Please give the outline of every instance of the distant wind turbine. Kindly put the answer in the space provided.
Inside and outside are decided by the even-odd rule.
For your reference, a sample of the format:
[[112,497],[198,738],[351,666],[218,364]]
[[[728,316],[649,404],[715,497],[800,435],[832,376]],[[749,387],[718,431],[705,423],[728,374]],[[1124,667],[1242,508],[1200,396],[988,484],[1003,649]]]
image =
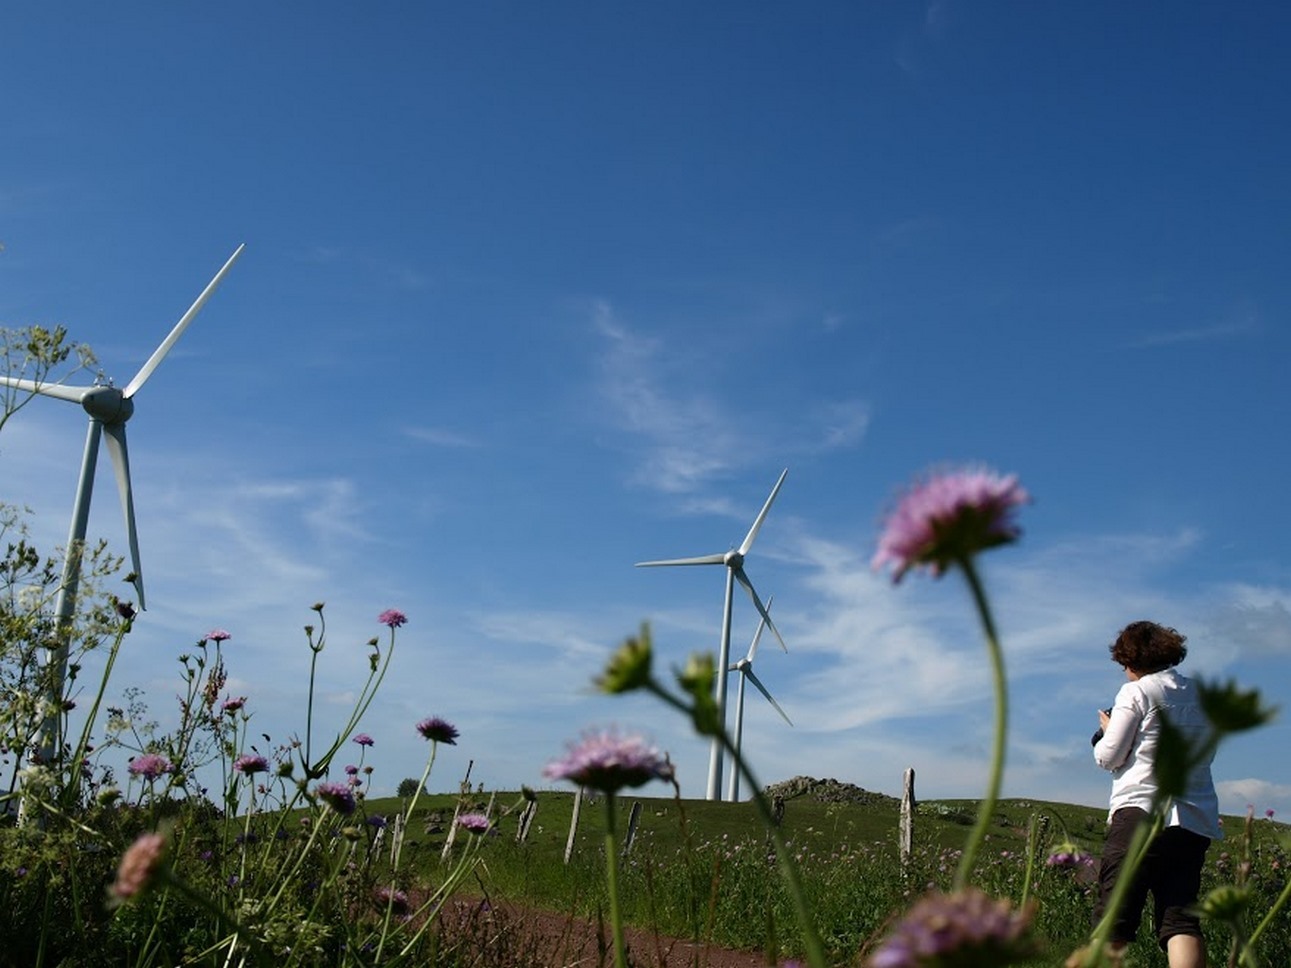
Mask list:
[[[718,706],[719,722],[725,728],[726,699],[734,584],[737,580],[747,591],[756,609],[782,646],[787,651],[784,641],[744,570],[744,561],[787,475],[787,467],[781,474],[744,540],[736,550],[697,557],[639,562],[637,567],[723,564],[727,569],[727,575],[715,697]],[[712,744],[706,798],[711,801],[720,800],[723,763],[723,750],[720,740],[715,738]]]
[[[759,623],[746,656],[731,665],[728,671],[741,673],[737,689],[733,743],[735,753],[738,757],[742,751],[742,731],[746,680],[751,681],[789,726],[794,726],[791,720],[753,671],[753,663],[762,633],[766,626],[766,619],[760,619]],[[739,801],[740,783],[740,770],[733,768],[730,775],[728,801],[735,802]],[[773,599],[768,597],[766,607],[769,613]]]
[[209,298],[245,248],[240,244],[231,256],[126,387],[122,390],[100,376],[90,387],[78,387],[0,376],[0,384],[80,404],[90,418],[67,545],[63,575],[56,606],[60,645],[46,654],[46,662],[56,663],[56,674],[49,679],[48,710],[34,746],[43,760],[48,760],[56,745],[60,718],[57,711],[66,673],[67,653],[66,640],[75,611],[81,564],[100,441],[104,433],[118,486],[128,539],[132,571],[129,579],[135,586],[140,610],[145,608],[144,589],[136,529],[125,425],[136,409],[133,399]]

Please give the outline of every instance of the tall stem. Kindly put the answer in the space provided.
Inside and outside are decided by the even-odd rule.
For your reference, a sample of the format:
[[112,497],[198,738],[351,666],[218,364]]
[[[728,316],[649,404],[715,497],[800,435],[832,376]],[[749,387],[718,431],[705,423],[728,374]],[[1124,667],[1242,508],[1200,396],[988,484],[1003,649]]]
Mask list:
[[994,736],[991,772],[985,797],[980,804],[976,823],[968,838],[954,882],[954,889],[959,890],[966,886],[995,811],[1001,790],[1006,750],[1008,711],[1007,683],[1003,657],[989,604],[971,557],[964,557],[959,562],[970,588],[982,623],[991,661],[995,693]]
[[609,896],[611,922],[616,960],[616,968],[629,968],[619,900],[618,863],[616,837],[616,798],[614,792],[607,792],[605,796],[606,808],[606,818],[605,849],[607,869],[607,885]]

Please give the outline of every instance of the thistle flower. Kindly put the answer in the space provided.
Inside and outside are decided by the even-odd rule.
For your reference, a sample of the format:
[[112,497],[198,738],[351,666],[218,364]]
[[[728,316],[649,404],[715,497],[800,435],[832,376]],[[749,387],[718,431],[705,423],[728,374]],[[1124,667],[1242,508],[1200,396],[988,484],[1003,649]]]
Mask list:
[[249,776],[261,772],[269,771],[269,762],[265,757],[257,754],[244,754],[235,759],[233,765],[234,770]]
[[152,753],[138,756],[131,760],[128,766],[128,771],[133,775],[142,776],[149,781],[153,781],[165,774],[171,773],[174,769],[173,764],[163,755]]
[[448,745],[456,745],[456,740],[460,734],[456,727],[439,717],[432,716],[422,720],[416,724],[417,731],[427,740]]
[[638,735],[622,735],[612,729],[586,734],[580,742],[570,744],[566,757],[549,763],[542,774],[549,779],[566,780],[588,788],[613,793],[624,787],[638,787],[653,779],[670,779],[673,775],[673,767],[667,757]]
[[352,742],[364,747],[369,747],[374,745],[374,741],[372,737],[364,732],[356,735],[352,738]]
[[465,813],[459,815],[455,822],[457,826],[475,834],[483,834],[488,832],[492,825],[487,815],[480,813]]
[[203,639],[220,643],[231,638],[231,634],[222,628],[214,628],[206,633]]
[[1028,494],[1019,484],[1015,475],[1001,476],[983,468],[933,475],[910,488],[900,500],[888,519],[872,563],[875,571],[892,564],[894,582],[898,582],[910,568],[927,567],[936,578],[951,565],[964,560],[985,549],[1012,542],[1021,533],[1013,519],[1013,509],[1031,500]]
[[151,882],[163,858],[165,841],[161,834],[152,832],[139,835],[121,858],[114,883],[110,888],[110,893],[119,903],[137,896],[144,891]]
[[378,622],[392,629],[402,626],[407,623],[407,616],[401,610],[391,608],[384,611],[378,616]]
[[347,783],[331,782],[325,782],[318,785],[315,789],[316,795],[321,799],[334,811],[343,816],[348,816],[356,810],[356,801],[351,787]]
[[973,887],[951,894],[934,893],[925,896],[916,903],[867,961],[867,968],[928,968],[952,964],[960,968],[997,968],[1032,956],[1036,950],[1031,934],[1031,910],[1014,911],[1006,900],[995,900]]

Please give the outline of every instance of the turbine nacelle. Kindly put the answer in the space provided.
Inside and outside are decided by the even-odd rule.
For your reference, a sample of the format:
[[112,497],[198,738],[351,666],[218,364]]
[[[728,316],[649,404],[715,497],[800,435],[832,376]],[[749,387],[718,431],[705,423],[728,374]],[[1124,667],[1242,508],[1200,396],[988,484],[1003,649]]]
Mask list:
[[93,387],[86,391],[80,400],[81,405],[90,417],[106,425],[123,424],[131,417],[134,411],[133,401],[120,389],[112,385]]
[[731,550],[724,555],[723,562],[727,567],[736,570],[741,569],[744,562],[744,554],[737,550]]

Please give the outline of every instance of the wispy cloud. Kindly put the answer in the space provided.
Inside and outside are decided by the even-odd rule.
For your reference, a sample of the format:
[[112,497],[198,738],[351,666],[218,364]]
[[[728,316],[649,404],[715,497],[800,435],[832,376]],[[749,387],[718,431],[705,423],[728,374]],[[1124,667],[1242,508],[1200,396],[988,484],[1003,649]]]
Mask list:
[[1130,340],[1127,344],[1129,348],[1142,349],[1187,344],[1226,342],[1248,336],[1259,331],[1260,319],[1256,313],[1247,313],[1238,317],[1212,325],[1195,326],[1151,332]]
[[404,428],[402,432],[404,436],[416,441],[434,446],[448,448],[478,448],[483,446],[483,442],[477,437],[444,428],[420,426],[410,426]]

